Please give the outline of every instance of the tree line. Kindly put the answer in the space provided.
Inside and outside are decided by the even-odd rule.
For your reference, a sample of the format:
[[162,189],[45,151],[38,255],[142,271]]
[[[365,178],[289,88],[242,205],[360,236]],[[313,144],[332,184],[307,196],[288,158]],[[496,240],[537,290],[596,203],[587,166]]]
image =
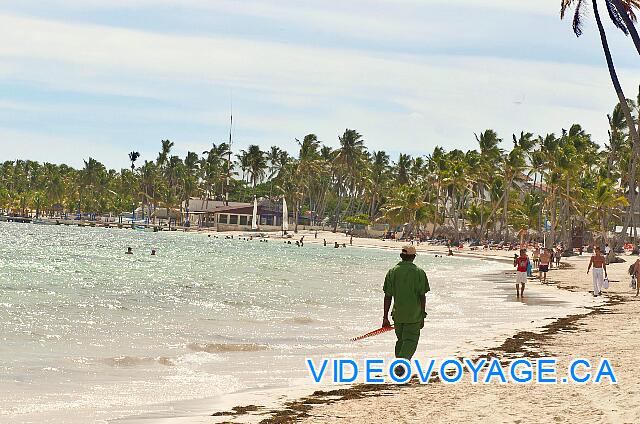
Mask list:
[[[172,154],[173,142],[163,139],[156,160],[137,163],[140,155],[136,150],[129,153],[130,167],[120,170],[108,169],[93,157],[85,160],[82,168],[23,160],[7,161],[0,165],[0,209],[17,214],[53,215],[62,211],[73,213],[118,214],[142,206],[144,211],[159,208],[181,209],[184,201],[192,197],[222,200],[251,201],[254,196],[278,202],[285,196],[296,221],[330,225],[335,229],[343,222],[362,224],[384,222],[413,234],[508,239],[522,228],[541,232],[547,228],[552,240],[565,240],[569,245],[574,228],[579,227],[604,235],[616,224],[636,227],[639,195],[632,203],[630,194],[639,188],[637,174],[631,175],[633,142],[620,103],[608,116],[609,136],[603,148],[577,123],[556,133],[537,135],[527,132],[515,133],[507,143],[491,128],[475,135],[476,149],[448,151],[438,146],[428,155],[414,157],[401,153],[393,162],[386,151],[367,149],[362,134],[348,128],[338,137],[336,149],[325,145],[312,133],[297,141],[298,150],[294,156],[274,145],[265,151],[255,144],[233,154],[226,143],[214,144],[205,153],[188,152],[184,158]],[[640,93],[637,101],[627,100],[635,123],[640,115]]]

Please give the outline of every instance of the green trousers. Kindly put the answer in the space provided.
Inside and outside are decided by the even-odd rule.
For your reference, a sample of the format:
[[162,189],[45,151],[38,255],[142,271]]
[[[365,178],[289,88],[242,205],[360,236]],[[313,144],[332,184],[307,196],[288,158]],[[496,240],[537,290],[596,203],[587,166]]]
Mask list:
[[409,360],[411,359],[417,348],[422,322],[416,323],[394,323],[395,333],[397,337],[397,341],[395,347],[395,354],[396,358],[403,358]]

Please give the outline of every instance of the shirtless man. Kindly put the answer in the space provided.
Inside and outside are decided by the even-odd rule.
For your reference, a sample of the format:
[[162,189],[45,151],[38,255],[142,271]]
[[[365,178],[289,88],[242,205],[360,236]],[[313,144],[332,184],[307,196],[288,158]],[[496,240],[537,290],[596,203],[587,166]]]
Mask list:
[[639,260],[638,258],[634,264],[634,266],[633,271],[636,278],[636,295],[637,297],[640,293],[640,283],[639,285],[638,281],[640,278],[640,257]]
[[533,263],[534,267],[538,267],[539,264],[540,250],[539,246],[536,246],[533,252]]
[[548,269],[549,271],[549,266],[551,259],[550,249],[545,248],[542,252],[540,256],[539,273],[539,278],[543,284],[546,284],[547,275]]
[[595,247],[595,254],[591,258],[587,271],[587,275],[593,266],[593,281],[594,289],[593,293],[594,297],[600,296],[602,287],[604,283],[604,278],[607,278],[606,261],[605,257],[601,253],[600,247]]

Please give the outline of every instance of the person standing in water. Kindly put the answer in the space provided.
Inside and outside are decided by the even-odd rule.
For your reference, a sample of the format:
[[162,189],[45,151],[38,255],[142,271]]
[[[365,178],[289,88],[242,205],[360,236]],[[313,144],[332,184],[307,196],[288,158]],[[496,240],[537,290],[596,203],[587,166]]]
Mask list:
[[131,254],[132,256],[133,252],[132,249],[133,248],[129,247],[128,246],[126,254]]
[[591,268],[593,267],[593,284],[594,288],[593,292],[593,296],[596,297],[600,295],[604,282],[604,278],[607,278],[606,259],[601,253],[600,247],[595,247],[595,254],[591,258],[588,266],[587,273],[588,275]]
[[516,290],[518,298],[522,296],[524,291],[525,285],[527,281],[527,269],[529,265],[529,259],[526,253],[526,249],[520,249],[520,255],[516,261],[517,270],[516,275]]
[[[383,287],[384,295],[384,306],[382,326],[387,327],[391,326],[388,315],[393,299],[393,309],[391,314],[395,328],[395,332],[397,339],[395,346],[395,357],[410,360],[416,351],[420,335],[420,331],[424,326],[426,302],[425,295],[430,289],[426,273],[413,263],[416,256],[416,247],[408,245],[402,248],[400,256],[402,260],[387,272]],[[404,370],[395,369],[396,375],[400,376],[404,375]]]

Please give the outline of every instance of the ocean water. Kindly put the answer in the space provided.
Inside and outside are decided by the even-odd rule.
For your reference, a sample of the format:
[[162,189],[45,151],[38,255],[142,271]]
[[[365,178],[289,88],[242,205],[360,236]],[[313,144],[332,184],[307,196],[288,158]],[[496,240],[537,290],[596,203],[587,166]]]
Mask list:
[[[334,355],[390,357],[395,337],[390,333],[355,343],[348,340],[380,326],[382,314],[382,284],[386,270],[398,261],[397,252],[375,249],[337,249],[306,244],[304,249],[273,239],[268,242],[227,240],[194,233],[155,233],[127,230],[0,223],[0,422],[69,423],[106,422],[111,419],[166,410],[174,403],[254,389],[309,384],[304,358]],[[449,355],[460,349],[471,349],[513,328],[569,312],[565,303],[538,295],[542,301],[528,304],[511,301],[513,287],[486,278],[506,266],[486,261],[420,255],[416,262],[427,271],[432,290],[427,296],[428,317],[419,349],[421,355]],[[135,255],[123,254],[130,245]],[[157,249],[157,256],[150,256],[151,248]]]

